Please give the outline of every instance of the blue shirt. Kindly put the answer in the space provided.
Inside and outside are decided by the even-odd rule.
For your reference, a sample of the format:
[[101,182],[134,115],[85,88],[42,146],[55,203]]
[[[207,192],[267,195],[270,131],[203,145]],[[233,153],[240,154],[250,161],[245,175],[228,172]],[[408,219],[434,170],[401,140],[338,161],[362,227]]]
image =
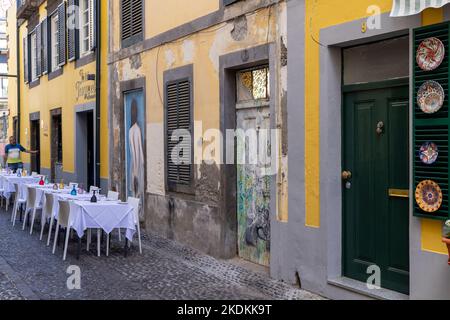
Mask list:
[[5,153],[7,156],[7,163],[10,164],[15,164],[23,162],[21,161],[20,152],[23,152],[27,150],[21,145],[19,144],[7,144],[5,148]]

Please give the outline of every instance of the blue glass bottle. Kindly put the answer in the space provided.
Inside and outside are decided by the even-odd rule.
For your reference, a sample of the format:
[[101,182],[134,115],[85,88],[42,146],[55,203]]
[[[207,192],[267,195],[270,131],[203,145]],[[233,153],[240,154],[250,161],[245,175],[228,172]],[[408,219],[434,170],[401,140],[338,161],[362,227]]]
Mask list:
[[73,190],[72,188],[71,195],[73,196],[77,196],[77,192],[76,187],[77,186],[73,185]]

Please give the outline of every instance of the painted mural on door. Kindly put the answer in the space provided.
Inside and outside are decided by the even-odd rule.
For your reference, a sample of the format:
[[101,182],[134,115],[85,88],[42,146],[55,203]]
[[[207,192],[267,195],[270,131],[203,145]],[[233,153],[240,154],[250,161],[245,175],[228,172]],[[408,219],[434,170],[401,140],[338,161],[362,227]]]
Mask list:
[[[270,252],[270,200],[271,176],[265,174],[265,171],[260,169],[270,162],[270,152],[271,148],[270,137],[270,112],[269,107],[256,107],[250,108],[246,107],[237,111],[237,128],[246,133],[246,138],[242,139],[237,139],[237,157],[238,161],[237,168],[237,201],[238,223],[238,244],[239,256],[244,259],[262,265],[269,266]],[[253,131],[258,138],[256,144],[252,146],[251,137]],[[255,153],[259,156],[254,159]],[[253,161],[257,160],[257,164]]]
[[141,210],[140,214],[142,215],[145,187],[145,108],[143,90],[135,90],[125,94],[124,99],[125,133],[126,177],[127,196],[141,199]]

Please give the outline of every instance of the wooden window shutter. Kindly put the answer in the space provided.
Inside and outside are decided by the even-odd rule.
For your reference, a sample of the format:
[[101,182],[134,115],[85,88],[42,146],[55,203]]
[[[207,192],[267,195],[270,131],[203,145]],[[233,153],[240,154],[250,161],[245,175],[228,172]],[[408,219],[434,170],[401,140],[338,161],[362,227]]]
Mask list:
[[58,36],[59,44],[58,48],[59,60],[59,66],[62,66],[67,62],[66,53],[66,11],[65,2],[63,2],[58,8],[58,31],[59,35]]
[[[192,184],[192,157],[193,153],[192,134],[192,109],[191,82],[188,80],[180,80],[182,81],[171,82],[166,85],[166,130],[167,170],[167,180],[169,191],[183,191],[178,187],[190,187]],[[183,146],[183,151],[189,154],[179,155],[188,159],[190,163],[181,163],[172,158],[172,153],[175,147],[180,145]],[[181,129],[188,131],[190,135],[185,137],[180,137],[180,141],[172,141],[172,137],[174,132]]]
[[36,49],[35,57],[36,55],[36,61],[33,61],[33,63],[36,63],[36,76],[39,78],[42,74],[42,62],[41,64],[42,58],[42,44],[41,46],[42,40],[42,33],[41,24],[38,24],[36,28],[36,46],[35,51]]
[[78,59],[79,51],[79,15],[78,17],[79,9],[79,0],[68,0],[68,7],[67,14],[68,18],[67,22],[68,52],[68,61],[73,61]]
[[97,15],[96,0],[89,0],[89,42],[90,40],[89,47],[90,51],[94,51],[96,49],[97,43],[96,25]]
[[[413,147],[414,151],[411,155],[413,160],[413,182],[414,184],[413,193],[422,181],[427,180],[431,180],[438,184],[442,191],[442,206],[436,211],[431,213],[423,211],[414,199],[413,210],[414,216],[424,218],[439,219],[444,221],[450,218],[450,198],[449,189],[450,185],[449,176],[450,168],[449,155],[450,143],[449,145],[450,109],[449,105],[450,85],[450,77],[448,72],[450,61],[448,53],[450,49],[450,22],[427,26],[415,29],[413,32],[413,60],[414,64],[413,69],[413,98],[417,97],[419,90],[427,81],[432,80],[438,83],[444,91],[445,95],[444,104],[440,110],[432,114],[423,113],[415,98],[413,101]],[[420,68],[416,61],[416,53],[419,46],[422,42],[431,37],[437,37],[444,45],[446,54],[443,61],[436,69],[429,71],[425,71]],[[438,148],[439,152],[437,160],[431,165],[424,164],[419,157],[420,148],[427,142],[434,142]]]
[[121,28],[122,46],[127,47],[139,41],[142,41],[144,36],[144,0],[121,0]]
[[43,75],[47,74],[49,69],[48,68],[48,18],[44,19],[41,25],[41,35],[42,39],[41,44],[41,65],[42,73]]
[[29,39],[28,35],[23,38],[23,55],[24,67],[23,65],[24,71],[24,81],[25,83],[29,83],[30,81],[30,75],[29,60],[30,62],[29,55]]

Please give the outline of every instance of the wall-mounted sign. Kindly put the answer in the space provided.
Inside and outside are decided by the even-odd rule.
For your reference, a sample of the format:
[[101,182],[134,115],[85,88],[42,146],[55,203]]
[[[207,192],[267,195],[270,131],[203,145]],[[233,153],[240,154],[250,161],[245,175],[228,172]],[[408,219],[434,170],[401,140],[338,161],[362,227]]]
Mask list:
[[77,101],[82,100],[90,100],[95,99],[96,89],[96,85],[95,81],[89,80],[89,73],[84,71],[82,68],[79,73],[80,75],[80,80],[75,83],[76,95],[76,99]]

